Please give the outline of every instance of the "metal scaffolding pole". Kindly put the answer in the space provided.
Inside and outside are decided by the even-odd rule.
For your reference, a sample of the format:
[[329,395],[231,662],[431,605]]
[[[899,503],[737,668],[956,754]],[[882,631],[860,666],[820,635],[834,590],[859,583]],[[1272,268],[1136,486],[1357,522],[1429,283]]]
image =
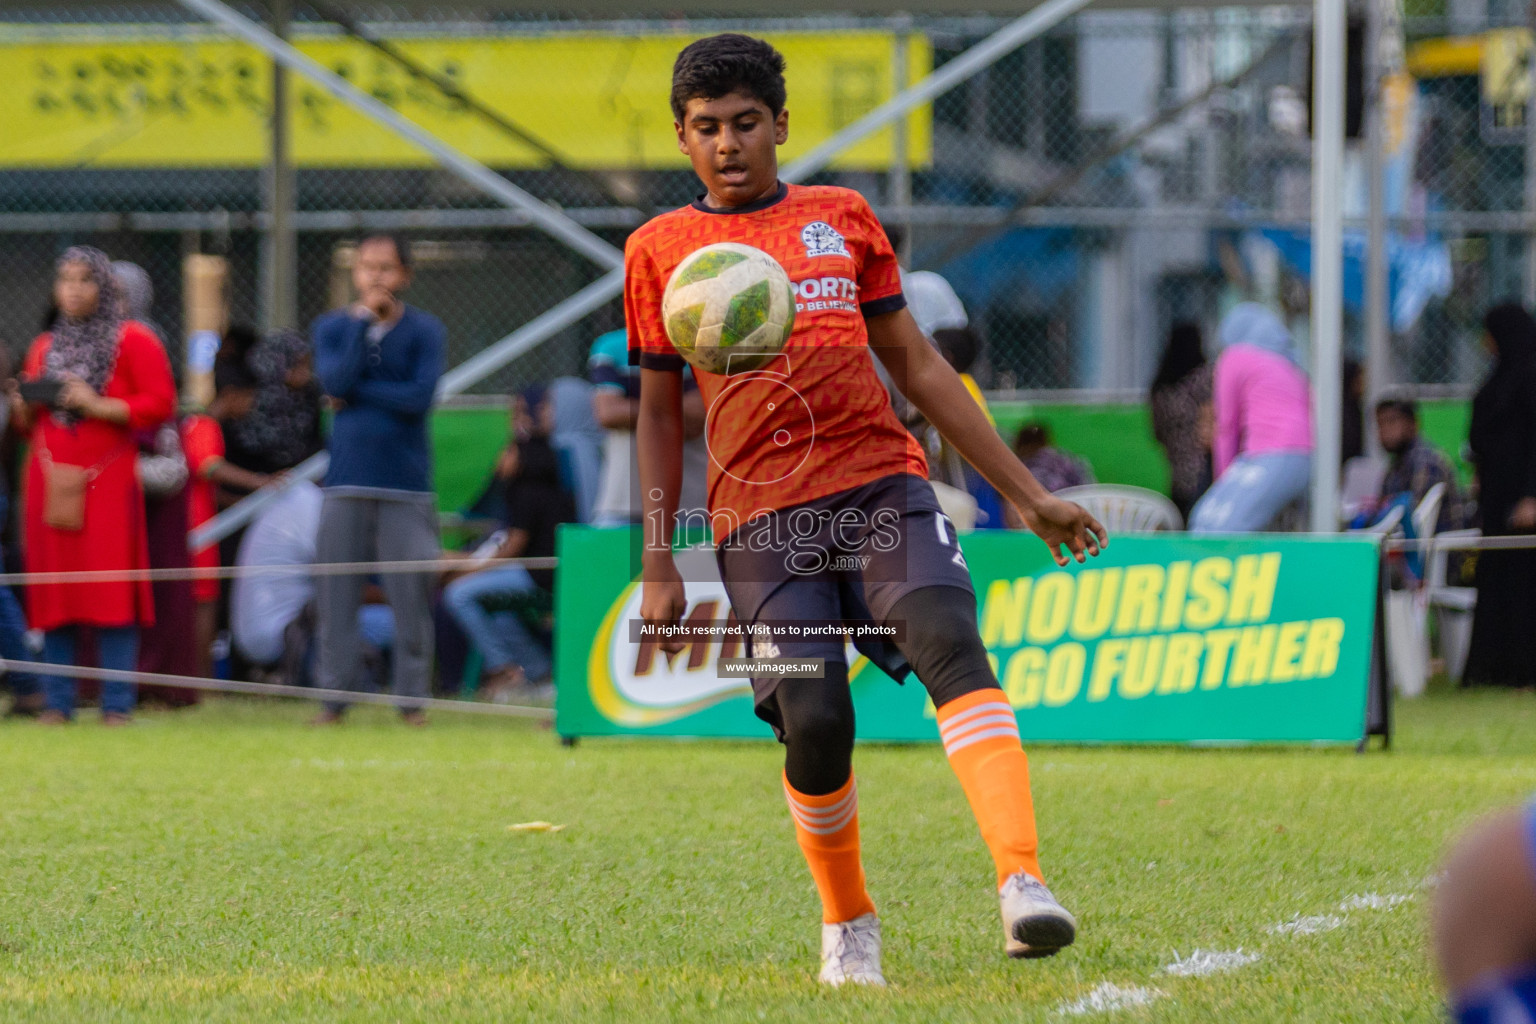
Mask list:
[[509,206],[525,211],[533,224],[608,270],[623,266],[622,252],[551,206],[544,203],[483,164],[463,154],[374,97],[362,91],[255,22],[234,11],[221,0],[177,0],[183,7],[221,26],[263,52],[289,70],[306,77],[340,101],[386,127],[430,154],[445,168]]
[[[269,117],[269,158],[263,177],[263,198],[268,217],[267,229],[261,240],[260,291],[260,320],[265,328],[294,327],[297,320],[297,241],[294,223],[295,185],[289,119],[289,81],[286,67],[274,60],[271,66],[272,81]],[[287,41],[292,15],[292,0],[272,0],[271,23],[273,35],[282,41]]]
[[1536,0],[1532,0],[1528,13],[1529,34],[1524,50],[1527,67],[1527,94],[1524,112],[1524,196],[1525,230],[1524,263],[1522,279],[1522,299],[1527,308],[1536,307]]
[[[903,117],[895,122],[892,133],[892,164],[889,172],[888,191],[889,205],[900,210],[909,210],[912,204],[912,183],[910,161],[909,118]],[[909,68],[911,27],[909,19],[902,18],[896,30],[892,64],[893,91],[898,93],[909,86]],[[910,268],[913,243],[910,216],[902,219],[902,236],[897,247],[898,261],[903,268]]]
[[1367,21],[1366,56],[1368,215],[1365,303],[1365,336],[1364,393],[1366,400],[1365,431],[1369,453],[1379,456],[1380,448],[1375,428],[1374,403],[1392,384],[1390,339],[1388,258],[1384,182],[1387,130],[1386,87],[1391,69],[1389,33],[1396,33],[1395,0],[1371,0]]
[[1342,194],[1346,17],[1345,0],[1316,0],[1314,28],[1314,133],[1312,163],[1312,211],[1311,326],[1313,348],[1311,374],[1316,440],[1313,458],[1310,520],[1313,532],[1330,533],[1338,530],[1339,467],[1341,440],[1341,346],[1343,313]]

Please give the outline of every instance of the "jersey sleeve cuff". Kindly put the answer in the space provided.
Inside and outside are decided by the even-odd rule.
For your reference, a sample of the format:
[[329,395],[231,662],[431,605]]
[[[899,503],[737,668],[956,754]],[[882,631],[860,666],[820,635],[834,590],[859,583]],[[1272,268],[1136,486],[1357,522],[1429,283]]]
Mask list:
[[860,308],[862,315],[866,319],[898,311],[906,307],[907,303],[903,294],[899,292],[892,295],[875,299],[861,304]]
[[630,364],[638,366],[642,369],[661,371],[681,372],[686,364],[682,357],[675,353],[669,353],[649,351],[632,351],[630,353]]

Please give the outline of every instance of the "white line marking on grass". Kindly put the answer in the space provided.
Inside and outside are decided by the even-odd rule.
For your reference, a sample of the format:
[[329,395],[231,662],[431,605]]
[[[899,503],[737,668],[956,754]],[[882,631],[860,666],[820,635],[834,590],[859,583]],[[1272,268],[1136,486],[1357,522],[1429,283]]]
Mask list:
[[1144,1007],[1158,999],[1163,998],[1168,994],[1160,990],[1136,986],[1122,987],[1105,981],[1074,1002],[1061,1004],[1057,1009],[1059,1013],[1073,1016],[1109,1012]]
[[1342,911],[1359,910],[1389,910],[1410,901],[1415,897],[1407,894],[1391,894],[1383,895],[1373,892],[1352,895],[1340,903],[1338,909]]
[[1287,922],[1276,923],[1266,928],[1271,934],[1296,936],[1317,934],[1333,930],[1343,926],[1345,922],[1344,918],[1334,915],[1316,915],[1306,917],[1298,916]]
[[1164,967],[1164,973],[1176,976],[1203,976],[1239,968],[1258,961],[1261,957],[1256,953],[1248,953],[1240,948],[1234,951],[1205,951],[1197,949],[1187,957],[1176,957],[1175,961]]

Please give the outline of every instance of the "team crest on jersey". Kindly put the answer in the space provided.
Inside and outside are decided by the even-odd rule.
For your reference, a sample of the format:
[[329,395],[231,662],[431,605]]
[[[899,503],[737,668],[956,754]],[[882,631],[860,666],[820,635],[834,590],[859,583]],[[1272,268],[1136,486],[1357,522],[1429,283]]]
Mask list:
[[808,258],[836,255],[845,257],[849,256],[843,236],[830,225],[822,221],[817,221],[804,226],[801,236]]

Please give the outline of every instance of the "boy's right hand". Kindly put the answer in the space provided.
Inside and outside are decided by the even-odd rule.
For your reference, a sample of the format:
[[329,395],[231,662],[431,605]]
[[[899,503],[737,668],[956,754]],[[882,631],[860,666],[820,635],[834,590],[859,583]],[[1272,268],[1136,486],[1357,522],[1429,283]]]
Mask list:
[[[654,626],[673,626],[679,622],[686,607],[686,596],[683,582],[672,559],[668,558],[663,565],[648,566],[642,584],[641,616],[645,622]],[[681,651],[685,645],[682,639],[673,637],[660,642],[660,646],[665,653],[675,654]]]

